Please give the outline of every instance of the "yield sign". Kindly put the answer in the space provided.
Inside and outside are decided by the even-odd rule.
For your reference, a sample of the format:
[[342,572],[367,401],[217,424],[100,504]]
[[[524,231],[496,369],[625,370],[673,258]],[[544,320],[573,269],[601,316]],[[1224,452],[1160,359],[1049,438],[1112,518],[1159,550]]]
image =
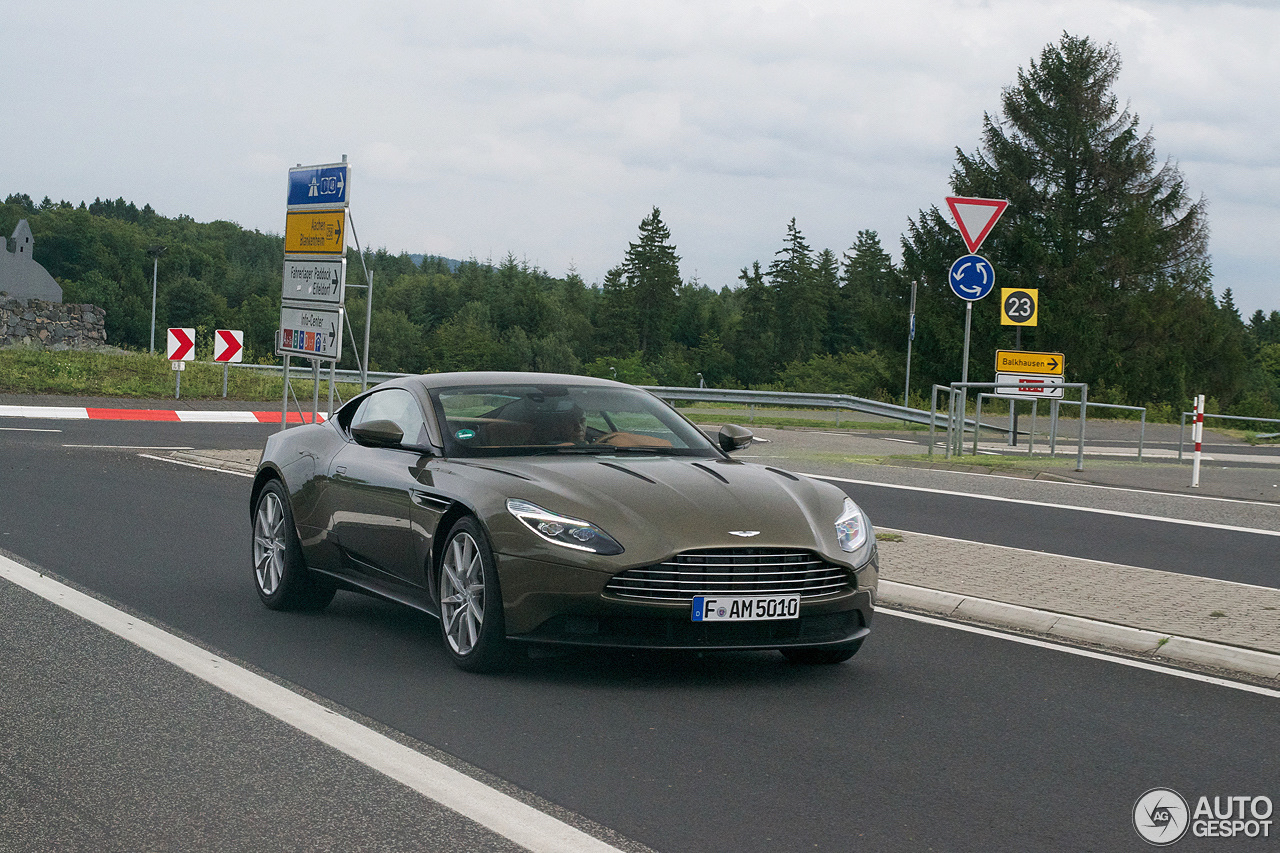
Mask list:
[[189,361],[195,358],[194,348],[195,328],[168,328],[167,351],[168,359],[172,361]]
[[243,359],[243,331],[237,330],[226,330],[220,329],[215,331],[214,346],[214,362],[228,362],[241,363]]
[[1008,200],[958,197],[947,197],[946,201],[950,209],[970,253],[976,253],[996,222],[1009,204]]

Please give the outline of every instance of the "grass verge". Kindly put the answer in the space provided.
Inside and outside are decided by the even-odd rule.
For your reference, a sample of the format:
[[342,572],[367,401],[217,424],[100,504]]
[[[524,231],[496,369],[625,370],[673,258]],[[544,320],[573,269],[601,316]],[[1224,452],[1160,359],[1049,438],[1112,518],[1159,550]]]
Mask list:
[[[47,352],[28,348],[0,349],[0,393],[11,394],[161,399],[174,397],[176,381],[171,363],[162,354],[80,351]],[[283,382],[280,376],[233,367],[228,370],[227,399],[253,401],[282,400]],[[223,365],[188,361],[181,380],[181,400],[222,400]],[[291,386],[303,408],[309,410],[315,389],[308,370],[291,373]],[[336,388],[339,398],[346,400],[359,393],[359,384],[337,382]],[[322,380],[319,388],[322,405],[327,407],[328,383]]]

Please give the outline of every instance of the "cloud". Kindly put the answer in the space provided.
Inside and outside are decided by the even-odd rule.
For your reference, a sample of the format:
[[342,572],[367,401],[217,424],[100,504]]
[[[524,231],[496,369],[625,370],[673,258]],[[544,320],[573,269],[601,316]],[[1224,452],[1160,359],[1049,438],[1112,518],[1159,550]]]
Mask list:
[[1272,307],[1275,298],[1255,266],[1259,248],[1277,243],[1276,98],[1280,12],[1271,4],[1121,0],[1066,2],[947,0],[764,2],[611,2],[311,3],[305,17],[290,3],[107,6],[52,1],[10,9],[0,40],[0,71],[19,108],[2,119],[9,149],[6,191],[73,199],[124,196],[171,214],[230,219],[261,230],[282,230],[284,173],[289,165],[352,158],[354,215],[365,241],[397,251],[526,258],[559,275],[573,264],[590,282],[618,262],[650,207],[661,206],[689,273],[714,286],[733,284],[742,265],[772,258],[793,215],[812,245],[844,250],[860,229],[875,229],[892,252],[909,216],[942,201],[956,148],[975,150],[984,112],[998,112],[1001,89],[1063,30],[1115,43],[1126,62],[1116,92],[1154,131],[1158,154],[1180,163],[1192,193],[1209,197],[1219,290],[1232,285],[1242,308]]

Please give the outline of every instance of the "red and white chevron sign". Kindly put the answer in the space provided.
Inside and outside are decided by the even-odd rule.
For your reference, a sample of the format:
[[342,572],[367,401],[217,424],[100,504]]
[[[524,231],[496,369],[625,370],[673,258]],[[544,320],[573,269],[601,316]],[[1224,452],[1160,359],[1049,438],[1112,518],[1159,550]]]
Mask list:
[[214,344],[214,362],[222,362],[241,363],[243,359],[243,340],[244,332],[240,330],[228,330],[220,329],[215,331]]
[[192,361],[195,356],[194,350],[195,328],[169,328],[167,339],[167,358],[172,361]]

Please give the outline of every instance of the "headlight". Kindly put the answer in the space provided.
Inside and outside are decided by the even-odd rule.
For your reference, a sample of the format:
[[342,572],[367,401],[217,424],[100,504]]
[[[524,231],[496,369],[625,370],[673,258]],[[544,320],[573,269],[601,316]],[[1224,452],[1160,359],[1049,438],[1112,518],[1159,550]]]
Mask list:
[[869,523],[857,505],[850,498],[845,498],[842,512],[835,524],[837,539],[841,549],[847,552],[854,552],[867,542]]
[[577,550],[604,555],[617,555],[623,553],[623,547],[604,531],[589,522],[551,512],[527,501],[516,499],[507,499],[506,504],[508,511],[539,537],[551,543]]

